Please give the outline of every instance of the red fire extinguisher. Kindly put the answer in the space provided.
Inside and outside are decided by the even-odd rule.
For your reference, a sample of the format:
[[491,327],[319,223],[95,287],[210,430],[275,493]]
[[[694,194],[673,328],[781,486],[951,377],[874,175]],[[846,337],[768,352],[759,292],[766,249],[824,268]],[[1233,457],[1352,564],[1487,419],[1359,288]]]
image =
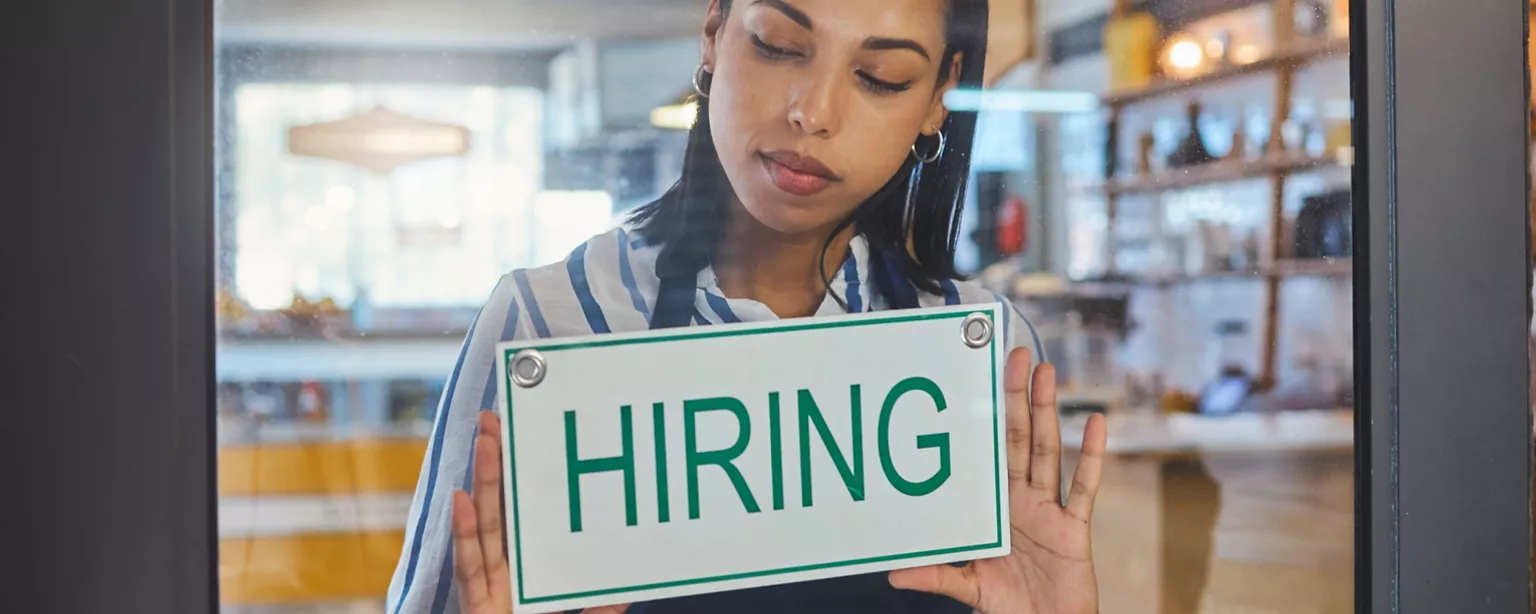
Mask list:
[[1028,241],[1028,207],[1023,198],[1017,195],[1010,195],[1000,206],[997,212],[996,238],[998,252],[1005,256],[1014,256],[1022,253],[1027,249]]

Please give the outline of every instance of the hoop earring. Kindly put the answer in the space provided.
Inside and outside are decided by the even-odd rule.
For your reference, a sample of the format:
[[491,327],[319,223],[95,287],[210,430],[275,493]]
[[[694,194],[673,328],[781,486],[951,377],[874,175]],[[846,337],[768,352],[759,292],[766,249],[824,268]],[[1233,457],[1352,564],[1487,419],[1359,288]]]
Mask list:
[[705,99],[709,99],[709,94],[706,88],[703,84],[706,80],[704,75],[709,75],[709,80],[712,81],[712,75],[706,71],[704,65],[700,64],[693,75],[692,83],[697,95],[701,98]]
[[913,165],[909,175],[906,198],[904,204],[902,224],[903,235],[910,236],[912,228],[920,185],[922,164]]
[[947,140],[944,132],[941,130],[936,133],[938,137],[939,141],[937,148],[928,157],[919,152],[915,142],[912,146],[912,153],[918,162],[926,164],[935,162],[942,158],[947,146]]

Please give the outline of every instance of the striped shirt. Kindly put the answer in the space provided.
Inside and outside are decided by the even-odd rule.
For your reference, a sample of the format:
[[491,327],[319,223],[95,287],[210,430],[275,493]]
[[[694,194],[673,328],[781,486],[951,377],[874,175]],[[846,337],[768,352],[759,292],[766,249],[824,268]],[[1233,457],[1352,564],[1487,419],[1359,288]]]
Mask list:
[[[442,397],[410,512],[402,554],[387,594],[388,614],[459,613],[458,598],[452,572],[450,507],[453,490],[470,488],[472,451],[479,411],[495,408],[494,349],[499,342],[648,330],[660,284],[655,268],[660,246],[646,246],[620,228],[593,238],[579,247],[563,262],[533,269],[515,271],[503,277],[470,328]],[[871,281],[868,246],[861,236],[852,239],[849,254],[814,317],[826,317],[888,309],[887,302]],[[699,272],[693,315],[693,325],[771,321],[779,318],[759,301],[724,297],[710,268]],[[1008,301],[971,283],[945,280],[940,294],[930,294],[912,288],[922,307]],[[1010,306],[1002,325],[1010,349],[1026,343],[1039,357],[1044,355],[1032,326]],[[644,614],[641,603],[630,610],[631,614]],[[844,297],[846,310],[832,295]]]

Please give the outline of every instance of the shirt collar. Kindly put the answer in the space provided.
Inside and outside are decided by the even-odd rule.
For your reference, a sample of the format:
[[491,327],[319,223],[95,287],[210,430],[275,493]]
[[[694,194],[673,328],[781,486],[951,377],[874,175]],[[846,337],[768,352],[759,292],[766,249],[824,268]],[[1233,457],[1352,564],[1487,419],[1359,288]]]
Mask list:
[[[829,292],[822,309],[818,310],[818,315],[822,315],[828,304],[837,305],[832,295],[843,297],[848,307],[847,311],[855,313],[870,311],[874,288],[870,281],[870,255],[868,241],[861,235],[856,235],[850,240],[848,255],[830,281]],[[698,272],[697,279],[697,287],[705,292],[723,297],[718,284],[718,280],[712,266],[708,266]]]

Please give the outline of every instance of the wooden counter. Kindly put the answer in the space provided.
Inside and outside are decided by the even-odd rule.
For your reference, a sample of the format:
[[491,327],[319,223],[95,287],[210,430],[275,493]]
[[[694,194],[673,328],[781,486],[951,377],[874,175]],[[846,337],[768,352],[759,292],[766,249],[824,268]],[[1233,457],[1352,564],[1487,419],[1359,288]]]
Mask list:
[[[1110,416],[1109,456],[1094,519],[1094,547],[1104,613],[1183,614],[1201,612],[1349,613],[1353,611],[1353,425],[1349,410],[1224,417],[1135,413]],[[1080,445],[1083,417],[1063,419],[1063,443],[1074,450]]]

